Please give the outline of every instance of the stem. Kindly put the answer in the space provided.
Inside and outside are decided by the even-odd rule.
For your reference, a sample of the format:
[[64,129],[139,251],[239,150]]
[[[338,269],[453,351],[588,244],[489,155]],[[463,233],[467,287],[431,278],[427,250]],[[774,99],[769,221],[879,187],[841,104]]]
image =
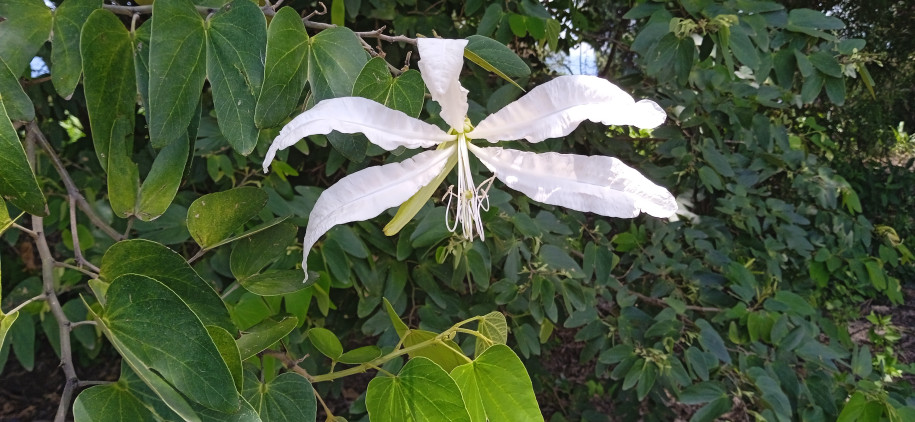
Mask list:
[[113,239],[117,241],[124,240],[124,237],[101,219],[82,195],[79,191],[60,159],[45,137],[36,123],[33,121],[28,123],[28,134],[27,138],[33,139],[49,156],[53,165],[60,176],[66,188],[68,196],[75,199],[76,205],[88,216],[92,223]]
[[48,297],[43,293],[24,301],[17,306],[5,312],[7,314],[11,314],[16,312],[33,302],[46,299]]
[[199,251],[187,261],[189,265],[207,253],[210,249],[208,249],[204,248]]
[[332,412],[324,401],[323,399],[314,387],[312,387],[315,396],[323,408],[327,417],[327,420],[331,420],[331,417],[333,417],[333,413]]
[[69,196],[69,201],[70,205],[69,209],[70,219],[71,237],[73,245],[74,255],[77,267],[81,269],[84,265],[96,273],[100,272],[100,269],[86,260],[85,259],[82,253],[79,241],[77,220],[76,213],[76,206],[75,204],[76,200],[73,196]]
[[33,231],[16,223],[11,223],[11,227],[15,228],[19,230],[33,238],[37,238],[37,234]]
[[96,326],[97,322],[94,320],[86,320],[84,321],[72,322],[70,325],[70,329],[72,330],[76,327],[83,325],[87,325]]
[[55,261],[54,264],[56,266],[73,270],[78,271],[94,279],[99,277],[99,274],[83,268],[63,262]]

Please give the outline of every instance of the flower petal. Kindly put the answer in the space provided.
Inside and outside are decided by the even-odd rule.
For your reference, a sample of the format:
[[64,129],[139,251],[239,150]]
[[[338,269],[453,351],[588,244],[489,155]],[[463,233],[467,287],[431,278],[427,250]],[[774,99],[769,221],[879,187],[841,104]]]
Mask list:
[[653,183],[637,171],[613,157],[571,155],[551,152],[539,154],[495,147],[483,148],[471,145],[471,151],[505,184],[537,201],[585,212],[592,212],[606,216],[628,218],[637,216],[640,211],[656,217],[669,217],[677,211],[676,199],[664,188]]
[[454,146],[445,149],[425,151],[401,162],[367,168],[347,176],[330,187],[320,195],[310,215],[303,243],[304,253],[302,266],[307,278],[307,257],[315,242],[332,227],[339,224],[373,218],[389,208],[397,206],[409,199],[416,192],[436,177],[442,170],[449,156],[455,154]]
[[463,59],[464,49],[468,42],[467,40],[438,39],[434,38],[417,38],[417,45],[420,56],[418,64],[422,77],[434,100],[439,103],[442,109],[440,114],[443,120],[459,132],[463,132],[464,122],[468,108],[467,97],[468,91],[462,87],[459,81],[459,76],[464,64]]
[[593,76],[575,75],[558,77],[531,90],[528,94],[481,121],[467,137],[474,139],[485,139],[491,142],[505,140],[526,139],[531,142],[539,142],[547,139],[569,135],[584,119],[611,125],[632,125],[641,128],[652,128],[662,124],[667,114],[653,101],[643,100],[636,103],[632,97],[607,80]]
[[455,139],[455,135],[449,135],[436,126],[421,121],[399,111],[388,108],[381,104],[371,100],[359,97],[343,97],[323,100],[285,125],[270,147],[263,164],[265,173],[278,150],[287,148],[307,136],[317,134],[327,134],[334,130],[344,133],[363,133],[373,143],[389,151],[402,146],[409,148],[430,147],[442,142]]

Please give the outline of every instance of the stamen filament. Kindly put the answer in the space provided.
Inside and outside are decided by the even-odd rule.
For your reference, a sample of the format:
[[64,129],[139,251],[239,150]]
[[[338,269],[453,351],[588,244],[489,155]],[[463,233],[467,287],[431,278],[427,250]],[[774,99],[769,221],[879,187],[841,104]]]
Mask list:
[[[446,227],[453,233],[460,224],[462,235],[466,240],[472,240],[476,234],[481,240],[484,239],[483,225],[480,210],[488,211],[489,207],[488,191],[492,184],[494,178],[488,179],[478,186],[474,184],[469,161],[468,141],[463,134],[458,134],[457,149],[458,184],[456,193],[452,184],[442,199],[449,198],[446,207]],[[452,226],[450,221],[451,207],[452,200],[456,200],[454,215],[456,220]]]

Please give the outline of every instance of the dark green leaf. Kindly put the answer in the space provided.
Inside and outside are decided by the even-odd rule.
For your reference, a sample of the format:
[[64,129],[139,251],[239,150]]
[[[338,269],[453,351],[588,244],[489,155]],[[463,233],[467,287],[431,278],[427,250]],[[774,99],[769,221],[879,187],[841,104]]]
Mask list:
[[489,5],[483,15],[477,28],[477,35],[486,36],[491,36],[502,17],[503,13],[501,5],[495,3],[490,5]]
[[707,404],[701,408],[690,418],[690,422],[711,422],[717,420],[722,415],[730,410],[732,406],[731,398],[727,397],[721,397]]
[[239,283],[247,290],[255,294],[262,296],[272,296],[283,295],[299,291],[311,286],[315,280],[311,279],[304,281],[304,273],[299,269],[297,270],[270,270],[239,280]]
[[339,27],[322,30],[318,35],[309,39],[310,47],[308,53],[308,80],[310,84],[315,102],[330,98],[348,96],[352,95],[354,83],[368,59],[357,36],[350,29]]
[[35,117],[33,103],[23,89],[16,74],[10,70],[6,63],[0,57],[0,102],[6,107],[6,111],[10,120],[32,121]]
[[103,257],[101,262],[100,279],[109,283],[124,274],[139,274],[155,279],[176,293],[201,320],[206,325],[215,325],[231,331],[235,329],[231,322],[225,305],[210,284],[203,280],[180,255],[165,246],[151,241],[138,239],[119,242],[110,247]]
[[212,88],[214,107],[220,129],[235,151],[243,155],[249,155],[257,143],[258,130],[254,122],[256,96],[260,93],[264,72],[264,59],[266,52],[267,32],[264,14],[257,5],[249,0],[236,0],[221,9],[208,19],[206,72]]
[[158,420],[153,412],[147,408],[145,403],[123,384],[120,382],[111,384],[94,386],[83,391],[78,395],[73,405],[73,416],[76,421],[107,422],[127,421],[146,422],[154,422]]
[[451,372],[451,376],[460,389],[472,421],[542,421],[543,417],[540,412],[531,381],[521,360],[509,347],[499,343],[487,349],[472,362],[457,367]]
[[227,239],[247,221],[259,213],[267,201],[267,194],[261,189],[254,187],[239,187],[230,190],[208,194],[201,197],[194,201],[188,209],[187,222],[188,230],[196,242],[203,248],[210,248]]
[[242,360],[246,360],[269,347],[290,333],[298,324],[297,318],[293,317],[285,317],[279,320],[268,319],[261,322],[244,330],[243,334],[236,341],[240,354]]
[[[837,106],[843,106],[846,96],[846,87],[844,78],[827,77],[825,80],[825,90],[830,101]],[[857,209],[860,213],[860,204]]]
[[140,188],[135,213],[137,217],[144,221],[150,221],[162,216],[171,204],[180,186],[190,150],[190,140],[188,136],[182,136],[172,142],[158,152],[150,171]]
[[149,124],[149,134],[152,145],[156,148],[164,147],[184,134],[193,117],[193,112],[198,103],[206,76],[206,70],[204,65],[206,32],[204,21],[190,0],[172,0],[153,3],[152,26],[149,66],[150,79],[147,117]]
[[539,257],[553,270],[567,271],[572,277],[577,278],[583,277],[583,272],[577,262],[572,259],[565,251],[556,246],[549,244],[541,246]]
[[418,71],[412,69],[405,72],[396,78],[392,77],[387,67],[387,63],[383,58],[377,57],[369,61],[362,70],[355,82],[353,90],[353,95],[372,99],[393,109],[401,111],[414,118],[419,117],[423,107],[425,88],[422,78]]
[[80,39],[81,29],[89,16],[94,10],[102,7],[102,0],[68,0],[59,4],[54,13],[51,61],[53,68],[51,74],[52,82],[58,94],[69,100],[79,81],[82,70],[82,66],[80,50]]
[[705,349],[715,355],[721,362],[730,363],[731,359],[723,340],[715,329],[708,322],[703,319],[696,320],[696,325],[700,330],[699,342]]
[[243,371],[242,360],[234,336],[225,329],[218,326],[209,325],[205,328],[213,341],[223,360],[226,364],[235,382],[235,386],[238,391],[242,391],[243,381]]
[[23,73],[32,59],[50,35],[52,24],[52,12],[42,0],[3,0],[0,4],[0,16],[5,18],[0,24],[0,58],[5,62],[17,77]]
[[245,388],[243,392],[244,397],[254,408],[262,420],[266,422],[275,421],[314,421],[316,417],[317,404],[311,384],[303,376],[293,373],[283,373],[265,384],[252,377],[246,377]]
[[45,197],[40,189],[27,159],[25,152],[17,134],[9,119],[3,101],[0,101],[0,196],[21,209],[34,215],[43,216],[48,214]]
[[678,401],[684,404],[692,405],[706,403],[719,398],[725,398],[727,397],[724,390],[719,384],[711,382],[701,382],[690,386],[683,390],[679,395]]
[[827,52],[821,50],[808,56],[811,63],[816,69],[829,76],[840,78],[843,76],[842,68],[838,61],[835,57]]
[[430,421],[449,421],[470,422],[471,419],[466,410],[461,391],[447,372],[431,361],[422,357],[412,359],[407,363],[396,377],[377,376],[369,383],[366,393],[365,404],[370,417],[374,422],[419,420]]
[[295,10],[290,7],[283,7],[274,16],[267,31],[266,62],[264,68],[264,79],[255,110],[255,123],[261,128],[277,126],[299,105],[299,99],[307,81],[308,73],[308,55],[309,38],[301,19]]
[[513,79],[530,75],[530,69],[524,61],[515,53],[505,45],[495,40],[479,35],[474,35],[467,38],[468,42],[464,52],[465,57],[487,70],[494,73],[513,84],[517,85]]
[[[294,243],[297,232],[296,226],[287,222],[283,222],[253,235],[237,241],[230,256],[230,268],[233,275],[239,279],[244,279],[256,274],[277,258],[286,254],[286,248]],[[299,284],[304,277],[300,271],[299,276]]]

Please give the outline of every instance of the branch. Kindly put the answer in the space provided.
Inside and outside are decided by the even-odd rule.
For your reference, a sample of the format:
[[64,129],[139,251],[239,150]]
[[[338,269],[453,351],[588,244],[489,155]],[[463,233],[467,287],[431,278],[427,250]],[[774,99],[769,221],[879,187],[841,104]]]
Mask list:
[[[66,380],[55,417],[55,422],[65,422],[74,391],[79,382],[73,363],[70,336],[70,321],[64,313],[55,291],[54,268],[54,260],[45,235],[42,217],[32,215],[32,229],[36,234],[35,242],[41,261],[43,294],[46,298],[49,307],[58,324],[60,344],[61,367],[64,372]],[[27,157],[34,168],[35,162],[35,140],[47,144],[42,135],[27,137]],[[29,133],[40,135],[34,122],[29,122]]]
[[27,132],[28,130],[27,138],[32,138],[50,157],[53,165],[60,176],[66,188],[68,196],[74,199],[78,207],[88,216],[92,223],[117,242],[126,238],[119,233],[99,217],[79,191],[60,159],[36,123],[33,121],[28,123]]

